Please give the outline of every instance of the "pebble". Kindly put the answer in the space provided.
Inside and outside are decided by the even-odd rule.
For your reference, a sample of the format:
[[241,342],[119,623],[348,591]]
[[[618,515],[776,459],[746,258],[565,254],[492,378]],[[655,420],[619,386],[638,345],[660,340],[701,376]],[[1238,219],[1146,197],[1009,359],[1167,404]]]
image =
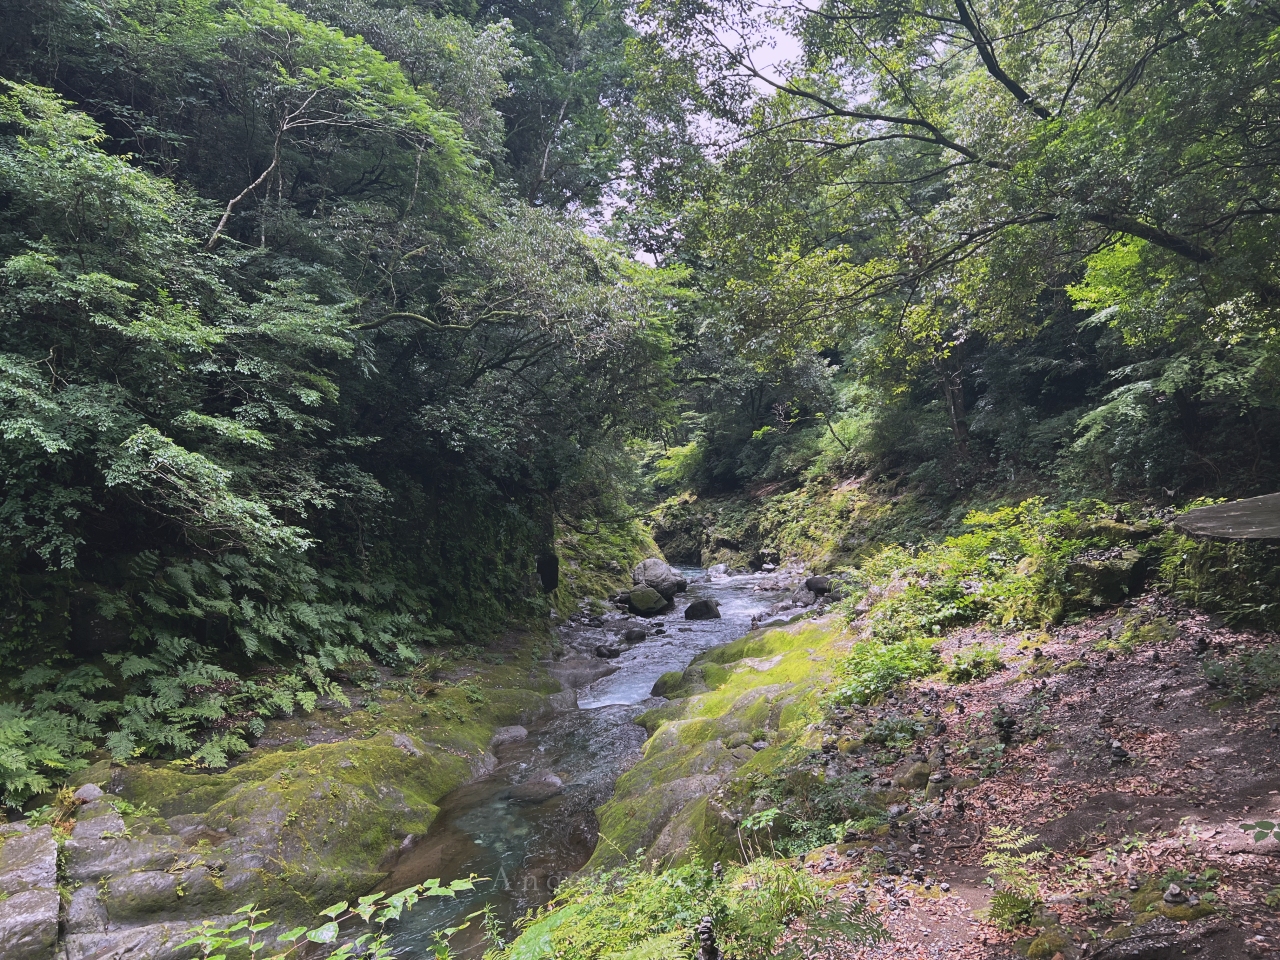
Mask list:
[[1179,904],[1185,902],[1187,899],[1186,895],[1177,884],[1171,883],[1166,890],[1163,896],[1164,902],[1172,904]]

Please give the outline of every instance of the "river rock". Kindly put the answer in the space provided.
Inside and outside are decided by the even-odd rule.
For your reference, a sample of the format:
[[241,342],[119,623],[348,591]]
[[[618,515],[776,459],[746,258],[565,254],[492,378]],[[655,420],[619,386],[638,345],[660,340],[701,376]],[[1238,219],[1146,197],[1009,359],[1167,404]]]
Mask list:
[[67,908],[65,922],[67,935],[100,933],[106,930],[108,919],[107,913],[100,896],[100,891],[96,885],[79,887],[72,894]]
[[120,838],[102,839],[91,837],[80,838],[73,836],[63,844],[67,878],[74,881],[95,881],[100,878],[140,870],[167,870],[174,865],[178,857],[186,848],[180,837],[170,836],[143,835],[136,838]]
[[712,598],[702,598],[691,602],[684,612],[684,619],[689,620],[708,620],[721,618],[718,602]]
[[3,902],[3,922],[0,926],[0,955],[7,960],[44,960],[52,956],[58,933],[60,898],[56,889],[24,890],[10,897]]
[[125,831],[125,824],[123,818],[113,809],[102,815],[90,817],[78,816],[72,830],[72,837],[79,840],[99,840],[105,837],[117,837],[123,835]]
[[804,585],[807,590],[817,596],[821,596],[827,594],[831,591],[831,582],[829,577],[823,576],[814,576],[806,579]]
[[637,565],[632,572],[632,582],[639,586],[646,586],[655,590],[663,597],[669,601],[687,588],[687,581],[662,560],[655,558],[650,558]]
[[43,960],[51,956],[58,934],[60,898],[57,888],[57,847],[49,825],[33,829],[5,829],[0,834],[0,894],[4,895],[0,908],[0,956],[8,960]]
[[595,655],[599,658],[604,659],[615,659],[620,657],[622,651],[617,647],[601,644],[594,648]]
[[563,783],[559,777],[551,773],[546,773],[513,787],[508,795],[508,799],[513,803],[534,804],[541,803],[562,792],[563,788]]
[[630,628],[623,635],[623,642],[634,645],[643,642],[647,637],[646,631],[642,628]]
[[498,728],[495,732],[490,742],[491,748],[503,745],[509,743],[523,740],[528,737],[528,732],[526,728],[520,725],[512,725]]
[[97,784],[89,783],[78,788],[73,795],[74,799],[83,804],[87,804],[99,799],[103,796],[103,791]]
[[669,598],[665,597],[654,588],[646,586],[642,586],[632,590],[628,596],[628,607],[634,613],[641,616],[652,616],[664,610],[670,602]]
[[[198,924],[189,920],[175,920],[110,931],[67,935],[61,945],[56,960],[190,960],[193,948],[180,946],[190,938],[192,929]],[[243,916],[224,915],[210,918],[215,924],[227,926],[242,920]]]
[[0,891],[12,895],[22,890],[43,888],[52,889],[57,886],[57,847],[52,834],[52,828],[47,825],[30,830],[24,825],[13,825],[0,834]]

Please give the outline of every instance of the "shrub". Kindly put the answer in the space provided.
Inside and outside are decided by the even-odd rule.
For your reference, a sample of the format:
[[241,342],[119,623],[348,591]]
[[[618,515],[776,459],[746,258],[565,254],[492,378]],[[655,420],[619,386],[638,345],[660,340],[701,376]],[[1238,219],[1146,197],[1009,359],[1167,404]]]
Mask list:
[[[855,645],[843,666],[831,699],[838,703],[868,703],[900,683],[936,671],[939,659],[932,642],[948,627],[982,621],[995,625],[1041,626],[1062,616],[1072,592],[1066,576],[1069,560],[1088,546],[1102,545],[1104,538],[1091,536],[1091,527],[1109,514],[1105,504],[1089,501],[1052,510],[1039,497],[990,512],[971,512],[966,518],[967,532],[915,550],[893,545],[871,557],[849,575],[849,596],[839,607],[847,619],[861,624],[865,639]],[[952,665],[962,675],[995,669],[998,661],[985,654]]]
[[906,717],[887,716],[877,719],[864,738],[866,742],[885,745],[891,747],[902,748],[911,744],[921,736],[924,728],[921,723]]
[[1240,700],[1252,699],[1280,689],[1280,643],[1244,652],[1224,660],[1206,660],[1203,667],[1206,678],[1212,686],[1225,687],[1230,697]]
[[1092,524],[1104,518],[1109,509],[1101,502],[1086,502],[1050,510],[1043,499],[1035,498],[990,512],[971,512],[965,519],[967,532],[915,550],[893,545],[868,560],[851,575],[850,597],[842,607],[850,620],[864,614],[871,635],[887,642],[914,637],[938,635],[947,626],[983,621],[997,625],[1041,626],[1062,616],[1070,591],[1065,576],[1070,558],[1093,543],[1088,533]]
[[[434,879],[390,895],[377,893],[360,898],[354,906],[344,901],[319,912],[325,920],[316,927],[300,926],[271,937],[273,925],[267,917],[267,911],[250,904],[235,911],[241,919],[228,922],[203,921],[179,949],[191,949],[190,960],[224,960],[228,955],[249,957],[255,960],[284,960],[288,957],[333,960],[390,960],[395,956],[390,947],[386,924],[398,919],[421,899],[435,896],[454,897],[459,892],[475,889],[472,878],[453,881],[445,886]],[[451,956],[446,940],[464,926],[458,927],[437,931],[433,938],[433,952],[438,959]],[[373,929],[349,939],[342,934],[342,927],[349,929],[357,919]]]
[[982,646],[978,646],[957,653],[946,671],[946,678],[949,683],[957,684],[984,680],[1005,668],[998,649]]

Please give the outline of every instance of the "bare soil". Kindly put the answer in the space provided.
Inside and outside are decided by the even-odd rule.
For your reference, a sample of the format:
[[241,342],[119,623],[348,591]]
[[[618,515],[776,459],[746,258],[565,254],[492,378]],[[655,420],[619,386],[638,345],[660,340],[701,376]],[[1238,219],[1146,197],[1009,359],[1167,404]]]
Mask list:
[[[903,799],[911,809],[885,832],[809,855],[807,866],[852,902],[865,902],[883,918],[894,940],[878,947],[840,948],[830,955],[861,960],[896,958],[999,958],[1015,956],[1157,960],[1201,953],[1219,958],[1280,956],[1280,842],[1255,843],[1238,825],[1257,819],[1280,820],[1280,698],[1274,693],[1248,701],[1207,682],[1203,663],[1280,641],[1275,635],[1230,629],[1215,618],[1182,609],[1161,594],[1149,594],[1078,623],[1030,633],[969,628],[952,632],[940,645],[945,657],[978,643],[999,648],[1006,667],[985,681],[956,686],[933,680],[917,684],[886,705],[866,711],[861,720],[891,713],[929,719],[933,733],[913,746],[914,754],[881,766],[868,757],[832,758],[837,772],[861,768],[884,784],[911,763],[927,759],[949,771],[953,787],[929,803],[918,790]],[[984,918],[991,893],[983,857],[989,852],[988,830],[997,825],[1022,827],[1052,852],[1034,867],[1043,905],[1035,925],[1002,932]],[[1167,907],[1134,915],[1135,889],[1165,891],[1173,881],[1214,913],[1197,919],[1159,916]],[[1015,718],[1008,745],[1001,744],[994,718]],[[1063,935],[1058,944],[1034,939],[1046,927]]]

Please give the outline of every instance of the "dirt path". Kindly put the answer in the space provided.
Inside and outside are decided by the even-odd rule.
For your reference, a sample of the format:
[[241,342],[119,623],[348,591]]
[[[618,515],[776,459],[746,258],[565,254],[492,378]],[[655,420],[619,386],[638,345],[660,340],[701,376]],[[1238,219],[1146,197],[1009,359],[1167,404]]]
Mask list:
[[[866,714],[931,717],[932,734],[914,745],[914,754],[883,766],[834,754],[827,769],[847,773],[860,768],[884,785],[914,764],[927,762],[936,779],[953,787],[929,803],[917,792],[909,794],[910,813],[887,832],[809,855],[808,868],[834,883],[845,899],[866,901],[886,919],[893,943],[833,954],[850,958],[979,958],[1011,956],[1159,960],[1200,952],[1219,958],[1280,956],[1280,842],[1255,843],[1238,828],[1242,821],[1280,818],[1280,696],[1233,700],[1231,686],[1208,684],[1203,661],[1235,657],[1280,638],[1229,629],[1213,618],[1182,611],[1160,595],[1147,595],[1120,609],[1042,634],[955,630],[940,647],[945,656],[978,643],[999,648],[1006,668],[983,682],[958,686],[926,681]],[[982,861],[993,826],[1020,826],[1052,852],[1032,868],[1044,903],[1034,925],[1004,933],[983,920],[991,893]],[[839,718],[826,732],[839,735]]]

